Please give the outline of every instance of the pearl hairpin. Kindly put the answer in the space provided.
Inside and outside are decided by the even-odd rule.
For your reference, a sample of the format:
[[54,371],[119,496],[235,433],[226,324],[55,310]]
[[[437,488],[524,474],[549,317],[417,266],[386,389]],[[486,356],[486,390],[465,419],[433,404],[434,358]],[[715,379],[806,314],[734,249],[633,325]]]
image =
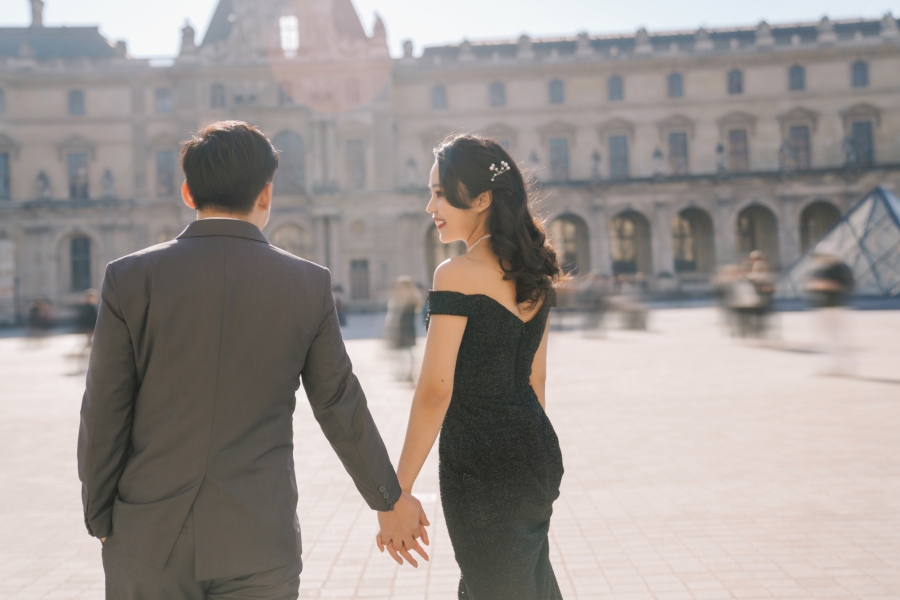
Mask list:
[[510,170],[510,167],[508,163],[504,161],[500,161],[500,167],[498,168],[495,163],[490,165],[490,170],[494,173],[491,179],[492,183],[496,177]]

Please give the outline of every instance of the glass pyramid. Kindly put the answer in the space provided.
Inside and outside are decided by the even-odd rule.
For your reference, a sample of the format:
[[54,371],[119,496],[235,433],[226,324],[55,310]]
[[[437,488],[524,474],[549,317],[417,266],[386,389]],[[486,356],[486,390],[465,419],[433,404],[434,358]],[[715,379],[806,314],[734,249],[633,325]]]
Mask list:
[[[887,190],[879,186],[866,195],[862,200],[836,223],[817,243],[825,242],[835,250],[840,259],[852,269],[855,281],[854,295],[885,298],[900,297],[900,199]],[[813,254],[814,244],[805,255],[785,272],[777,284],[776,297],[784,299],[798,299],[804,297],[809,275],[815,264]]]

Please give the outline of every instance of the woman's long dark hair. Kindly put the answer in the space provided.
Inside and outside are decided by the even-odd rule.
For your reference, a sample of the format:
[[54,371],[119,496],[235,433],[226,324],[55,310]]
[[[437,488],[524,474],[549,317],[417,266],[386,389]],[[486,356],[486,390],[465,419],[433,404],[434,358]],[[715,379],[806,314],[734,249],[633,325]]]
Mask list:
[[[533,305],[543,300],[559,278],[561,270],[555,252],[541,223],[534,218],[529,209],[528,187],[520,170],[507,151],[494,140],[476,135],[457,135],[441,143],[434,151],[439,167],[440,184],[449,203],[456,208],[469,209],[473,200],[486,191],[492,192],[492,201],[487,220],[487,225],[492,249],[497,256],[505,279],[516,282],[516,303]],[[498,175],[496,170],[507,169],[502,163],[508,164],[508,170]]]

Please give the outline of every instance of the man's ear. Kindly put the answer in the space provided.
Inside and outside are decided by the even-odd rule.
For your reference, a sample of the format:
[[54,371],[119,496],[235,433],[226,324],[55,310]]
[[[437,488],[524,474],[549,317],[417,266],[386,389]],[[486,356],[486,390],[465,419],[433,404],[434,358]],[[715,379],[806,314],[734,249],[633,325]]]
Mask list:
[[491,206],[492,202],[492,190],[487,190],[479,195],[472,204],[471,208],[480,213],[485,211]]
[[259,209],[265,211],[269,210],[271,206],[273,193],[273,183],[269,182],[263,189],[257,199],[256,206]]
[[196,203],[195,203],[188,186],[187,181],[184,181],[181,187],[182,198],[186,206],[188,206],[190,209],[197,210]]

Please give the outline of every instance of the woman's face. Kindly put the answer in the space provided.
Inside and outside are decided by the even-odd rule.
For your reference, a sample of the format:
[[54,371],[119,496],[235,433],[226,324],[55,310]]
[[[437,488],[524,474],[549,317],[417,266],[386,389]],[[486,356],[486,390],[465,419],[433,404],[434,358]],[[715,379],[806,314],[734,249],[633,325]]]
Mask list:
[[451,205],[444,195],[444,191],[440,184],[438,161],[435,161],[430,174],[430,183],[431,197],[426,209],[431,216],[439,232],[440,240],[444,243],[459,241],[469,242],[479,223],[479,215],[476,211],[457,208]]

